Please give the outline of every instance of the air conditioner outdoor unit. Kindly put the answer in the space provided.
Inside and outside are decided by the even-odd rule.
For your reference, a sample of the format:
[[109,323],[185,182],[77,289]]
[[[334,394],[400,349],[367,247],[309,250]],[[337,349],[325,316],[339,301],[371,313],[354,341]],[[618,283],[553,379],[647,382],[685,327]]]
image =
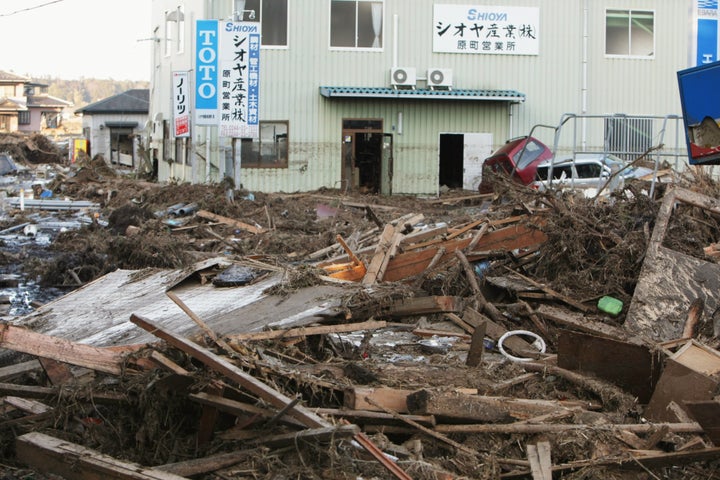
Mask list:
[[413,67],[396,67],[391,69],[390,75],[391,75],[390,83],[395,88],[415,88],[416,84],[416,69]]
[[452,89],[453,79],[453,74],[452,69],[432,68],[428,69],[427,76],[427,84],[430,89]]

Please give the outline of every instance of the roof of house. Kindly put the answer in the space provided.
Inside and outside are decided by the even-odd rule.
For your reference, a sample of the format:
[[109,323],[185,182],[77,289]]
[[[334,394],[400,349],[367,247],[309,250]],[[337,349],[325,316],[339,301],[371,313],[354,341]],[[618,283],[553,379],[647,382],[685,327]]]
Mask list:
[[14,112],[23,111],[27,110],[25,104],[17,99],[4,97],[0,97],[0,112]]
[[75,111],[75,113],[90,114],[96,114],[115,113],[119,114],[126,113],[132,113],[145,114],[149,113],[149,89],[132,89],[93,103]]
[[73,105],[71,104],[73,103],[50,95],[42,94],[44,95],[31,95],[27,96],[27,107],[43,107],[62,108]]
[[0,83],[27,83],[31,81],[31,78],[13,73],[0,70]]

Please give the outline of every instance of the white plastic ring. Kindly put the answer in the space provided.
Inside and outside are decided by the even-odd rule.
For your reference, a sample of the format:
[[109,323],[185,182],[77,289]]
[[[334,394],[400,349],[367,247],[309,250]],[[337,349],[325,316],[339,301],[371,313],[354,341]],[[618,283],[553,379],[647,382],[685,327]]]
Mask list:
[[508,354],[503,347],[503,344],[506,339],[512,336],[519,335],[526,335],[534,338],[536,340],[531,344],[539,349],[539,353],[545,353],[546,349],[546,345],[543,339],[538,335],[533,332],[525,330],[512,330],[514,331],[509,331],[503,334],[498,341],[498,349],[505,357],[513,361],[520,362],[525,362],[533,360],[532,358],[528,358],[518,357]]

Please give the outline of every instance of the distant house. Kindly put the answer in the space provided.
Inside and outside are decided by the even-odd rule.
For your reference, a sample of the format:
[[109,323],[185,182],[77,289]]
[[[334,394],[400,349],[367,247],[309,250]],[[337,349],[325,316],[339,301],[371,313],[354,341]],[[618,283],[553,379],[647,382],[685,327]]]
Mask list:
[[91,157],[100,154],[111,163],[133,168],[140,164],[140,139],[145,130],[149,112],[149,89],[132,89],[88,105],[74,112],[82,116],[83,137],[89,141],[89,153]]
[[62,112],[66,107],[73,106],[71,102],[54,97],[47,93],[48,85],[34,82],[29,78],[0,70],[0,132],[38,132],[45,128],[60,128],[62,121]]

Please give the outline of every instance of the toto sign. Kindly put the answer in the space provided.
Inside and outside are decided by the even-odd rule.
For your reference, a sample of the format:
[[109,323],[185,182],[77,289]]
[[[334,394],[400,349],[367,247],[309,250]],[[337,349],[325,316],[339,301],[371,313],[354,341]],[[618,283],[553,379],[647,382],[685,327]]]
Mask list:
[[214,20],[198,20],[196,24],[196,64],[195,87],[195,121],[197,125],[218,125],[218,93],[217,89],[218,81],[218,47],[219,43],[218,32],[218,22]]

